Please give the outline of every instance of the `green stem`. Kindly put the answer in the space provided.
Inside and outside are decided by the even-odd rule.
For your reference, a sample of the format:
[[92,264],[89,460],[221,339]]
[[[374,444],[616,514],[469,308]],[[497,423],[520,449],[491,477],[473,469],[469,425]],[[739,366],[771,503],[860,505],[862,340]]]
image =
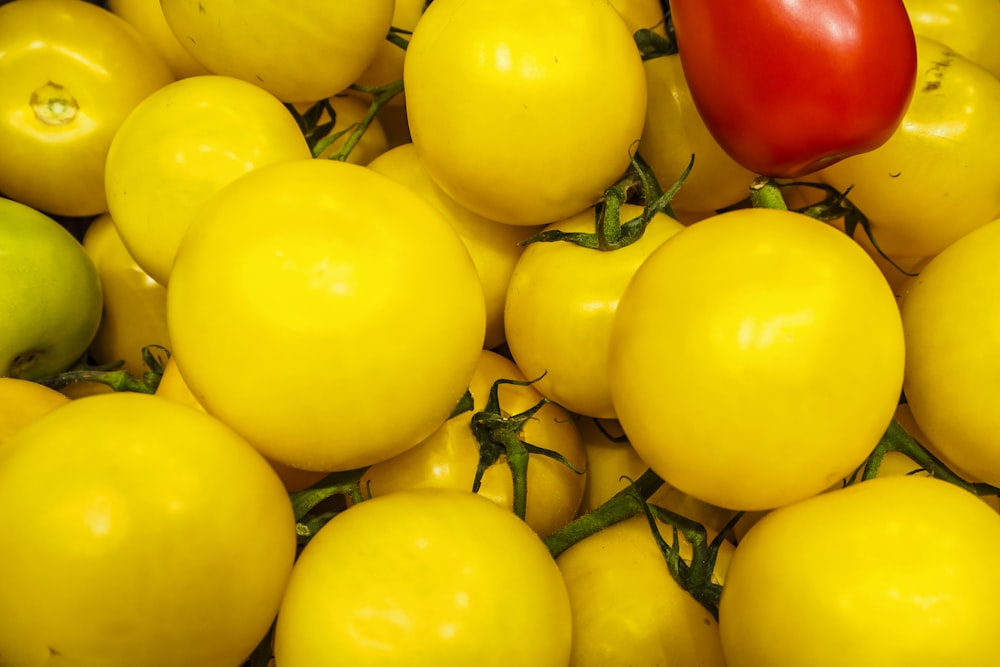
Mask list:
[[[366,113],[351,132],[343,146],[328,158],[332,160],[345,161],[383,107],[397,95],[403,92],[403,80],[401,79],[384,85],[372,87],[370,86],[352,85],[351,89],[372,95],[372,101]],[[318,142],[314,150],[315,155],[322,154],[323,150],[339,137],[339,134],[326,137]]]
[[557,557],[563,552],[577,542],[607,527],[636,515],[644,511],[644,502],[665,482],[649,468],[641,476],[600,506],[573,520],[545,538],[544,541],[553,557]]
[[768,177],[758,176],[751,184],[749,188],[751,206],[755,208],[768,208],[782,210],[789,210],[778,185],[774,180]]

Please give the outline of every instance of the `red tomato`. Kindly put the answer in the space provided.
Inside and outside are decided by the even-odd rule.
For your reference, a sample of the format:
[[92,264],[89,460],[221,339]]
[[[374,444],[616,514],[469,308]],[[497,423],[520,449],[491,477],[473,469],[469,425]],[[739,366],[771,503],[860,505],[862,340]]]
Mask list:
[[900,122],[912,94],[916,73],[916,54],[913,30],[902,0],[747,0],[735,11],[730,0],[672,0],[671,9],[683,68],[697,108],[720,145],[740,164],[763,175],[796,178],[848,156],[876,148],[888,139]]

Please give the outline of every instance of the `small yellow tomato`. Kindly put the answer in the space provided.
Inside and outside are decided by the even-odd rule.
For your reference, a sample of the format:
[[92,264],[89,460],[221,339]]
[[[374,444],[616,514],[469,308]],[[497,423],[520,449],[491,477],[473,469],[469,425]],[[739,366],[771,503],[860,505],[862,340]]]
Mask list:
[[434,0],[416,26],[404,62],[406,105],[412,138],[434,180],[459,203],[485,217],[510,224],[539,225],[561,220],[592,205],[629,167],[630,152],[641,135],[645,117],[646,85],[640,53],[624,20],[606,0],[486,0],[472,3],[461,0]]
[[147,274],[135,261],[123,244],[110,214],[103,214],[89,224],[83,239],[84,248],[93,260],[101,281],[103,297],[103,311],[101,323],[89,350],[94,362],[101,364],[124,361],[123,368],[139,377],[148,370],[142,355],[143,347],[156,345],[170,350],[169,334],[166,319],[166,289]]
[[109,209],[124,245],[139,265],[160,284],[167,285],[177,248],[196,210],[213,194],[240,175],[264,165],[312,157],[298,124],[280,101],[261,88],[232,77],[211,75],[185,78],[170,84],[148,97],[125,119],[111,144],[106,163],[106,187]]
[[[601,530],[575,544],[558,556],[557,563],[566,582],[574,620],[573,645],[569,667],[607,667],[611,665],[643,665],[725,667],[719,625],[709,612],[673,579],[645,516],[635,516]],[[723,543],[713,578],[714,583],[724,584],[725,569],[734,552],[731,544]],[[681,558],[689,562],[692,550],[688,541],[679,538]],[[670,527],[658,521],[660,534],[670,543]]]
[[355,81],[370,63],[387,35],[393,14],[394,0],[343,0],[336,2],[314,2],[306,0],[292,0],[279,3],[262,0],[161,0],[162,10],[170,30],[195,59],[212,73],[234,77],[259,86],[283,101],[291,103],[317,101],[341,92]]
[[12,436],[22,428],[48,412],[69,402],[69,398],[60,392],[33,381],[18,378],[0,377],[0,448]]
[[[611,250],[590,249],[567,241],[535,242],[528,245],[517,260],[509,280],[504,313],[505,337],[512,356],[527,377],[539,378],[536,386],[543,395],[575,413],[602,418],[616,418],[609,386],[608,356],[612,326],[619,301],[628,283],[640,265],[660,246],[685,227],[662,212],[650,220],[641,238],[623,247]],[[595,233],[595,209],[589,209],[546,227],[545,231],[559,230],[570,233]],[[640,217],[643,210],[641,206],[626,203],[620,210],[621,223]]]
[[[511,471],[507,463],[506,449],[494,440],[480,442],[474,429],[478,413],[486,409],[493,385],[498,380],[527,381],[517,366],[508,358],[484,349],[468,387],[474,402],[473,409],[454,416],[422,442],[391,459],[377,463],[366,470],[361,480],[362,491],[378,496],[405,489],[428,488],[448,488],[471,491],[483,453],[499,453],[500,457],[484,471],[478,493],[509,509],[513,509],[514,491]],[[523,442],[549,450],[567,459],[572,467],[542,454],[530,454],[526,472],[526,506],[525,521],[541,536],[547,536],[574,518],[580,505],[586,481],[587,459],[575,422],[565,410],[548,402],[520,427],[507,426],[512,436]],[[530,385],[500,384],[498,388],[498,415],[509,419],[536,407],[544,397]]]
[[260,166],[227,185],[200,210],[178,250],[168,290],[168,323],[174,356],[188,385],[206,410],[236,429],[272,460],[307,470],[334,471],[362,467],[398,454],[429,435],[444,422],[467,387],[480,354],[485,328],[485,306],[475,267],[459,235],[433,206],[404,186],[368,168],[344,162],[310,159]]
[[121,122],[142,99],[174,79],[164,60],[122,18],[92,3],[75,0],[24,0],[0,5],[0,125],[0,190],[5,196],[51,214],[80,217],[97,215],[108,210],[104,187],[104,164],[110,143]]

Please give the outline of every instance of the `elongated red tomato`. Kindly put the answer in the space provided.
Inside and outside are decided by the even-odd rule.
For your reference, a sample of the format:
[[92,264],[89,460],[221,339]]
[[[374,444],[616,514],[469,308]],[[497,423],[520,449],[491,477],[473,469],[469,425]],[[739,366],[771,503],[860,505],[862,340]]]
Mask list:
[[798,177],[845,157],[874,149],[886,141],[900,122],[913,90],[916,72],[916,56],[913,30],[902,0],[746,0],[736,9],[729,0],[672,0],[671,8],[682,64],[695,103],[716,140],[739,163],[751,170],[769,176]]

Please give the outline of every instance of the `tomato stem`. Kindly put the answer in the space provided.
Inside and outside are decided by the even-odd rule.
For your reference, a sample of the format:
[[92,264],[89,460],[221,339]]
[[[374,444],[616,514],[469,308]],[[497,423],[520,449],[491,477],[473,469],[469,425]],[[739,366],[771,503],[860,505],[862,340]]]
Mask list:
[[479,491],[486,470],[504,456],[511,473],[513,486],[512,504],[515,515],[524,520],[526,516],[528,492],[528,465],[532,454],[547,456],[565,465],[578,474],[582,474],[570,461],[558,452],[533,445],[522,440],[523,426],[543,407],[549,403],[548,399],[543,399],[527,410],[509,417],[502,414],[499,398],[499,387],[504,384],[529,386],[538,380],[520,381],[501,378],[492,384],[489,396],[483,410],[473,414],[470,420],[470,427],[481,451],[472,487],[473,492]]
[[954,484],[976,495],[1000,495],[1000,488],[981,482],[969,482],[953,471],[949,467],[914,438],[894,418],[862,468],[860,479],[864,481],[876,477],[881,463],[886,453],[892,451],[903,453],[932,476]]
[[311,512],[323,501],[334,496],[345,496],[353,505],[364,501],[360,483],[361,478],[367,467],[349,470],[333,472],[305,489],[289,493],[296,522],[296,531],[300,543],[306,542],[331,518],[338,512],[327,512],[310,516]]
[[575,519],[544,538],[544,542],[554,558],[579,541],[609,526],[636,515],[644,511],[644,501],[663,485],[663,481],[652,469],[647,469],[642,475],[601,505]]
[[[345,161],[383,107],[394,97],[403,92],[403,79],[398,80],[381,86],[365,86],[354,84],[349,87],[354,90],[372,95],[372,99],[369,108],[363,117],[353,128],[344,145],[336,152],[331,155],[329,159]],[[319,141],[314,149],[314,155],[320,155],[327,146],[338,138],[338,136],[331,136]]]
[[763,176],[758,176],[751,184],[749,188],[751,206],[755,208],[766,208],[782,210],[789,210],[781,192],[780,187],[773,179]]
[[[120,360],[112,363],[94,366],[88,364],[84,358],[72,368],[59,374],[38,380],[39,383],[54,389],[59,390],[78,382],[92,382],[106,385],[116,392],[127,391],[150,394],[154,394],[158,387],[170,354],[166,348],[157,345],[143,347],[142,357],[147,369],[141,377],[137,377],[127,370],[121,368],[124,362]],[[153,350],[159,350],[164,357],[157,356]]]

